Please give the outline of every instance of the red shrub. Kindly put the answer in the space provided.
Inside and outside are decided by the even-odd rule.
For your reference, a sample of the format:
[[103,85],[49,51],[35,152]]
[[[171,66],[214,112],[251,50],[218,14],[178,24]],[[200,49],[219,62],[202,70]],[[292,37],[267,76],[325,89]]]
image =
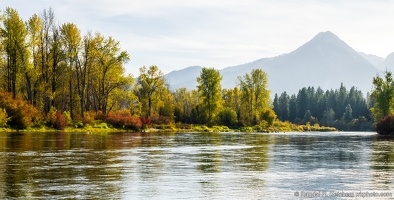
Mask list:
[[59,112],[56,112],[56,120],[54,124],[53,125],[54,128],[58,130],[64,130],[67,125],[67,122],[63,115]]
[[54,128],[58,130],[64,130],[64,129],[67,125],[67,121],[65,117],[60,113],[62,112],[57,111],[53,106],[48,113],[46,119],[47,125]]
[[140,117],[140,119],[143,125],[148,125],[149,127],[152,123],[150,119],[145,117]]
[[377,133],[382,134],[390,134],[394,133],[394,115],[387,115],[389,116],[385,116],[381,121],[377,123],[376,127]]
[[152,117],[152,119],[151,119],[153,124],[169,124],[173,121],[169,118],[171,117],[163,116],[160,116],[156,117]]
[[114,112],[110,112],[107,114],[106,121],[107,123],[112,125],[112,126],[120,128],[124,128],[136,130],[140,129],[142,127],[142,123],[140,119],[136,117],[131,115],[130,111],[124,109]]

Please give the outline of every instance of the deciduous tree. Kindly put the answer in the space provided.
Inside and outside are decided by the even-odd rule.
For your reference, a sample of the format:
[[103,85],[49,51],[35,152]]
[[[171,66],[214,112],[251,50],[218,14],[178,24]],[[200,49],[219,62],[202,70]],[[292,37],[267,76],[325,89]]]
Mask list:
[[214,121],[214,119],[220,109],[222,105],[221,87],[221,83],[222,78],[219,71],[212,68],[203,68],[200,75],[197,79],[198,84],[197,89],[198,87],[199,96],[201,99],[201,104],[207,115],[207,120],[208,124],[212,124]]

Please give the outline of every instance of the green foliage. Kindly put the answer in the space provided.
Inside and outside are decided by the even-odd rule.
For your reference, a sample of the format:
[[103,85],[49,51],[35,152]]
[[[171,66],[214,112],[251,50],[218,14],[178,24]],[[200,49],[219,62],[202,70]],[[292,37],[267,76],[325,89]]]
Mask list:
[[345,109],[345,111],[343,115],[343,120],[346,122],[350,122],[353,118],[352,113],[352,109],[350,104],[348,104]]
[[375,122],[379,122],[384,117],[390,114],[394,114],[394,99],[393,101],[394,93],[394,81],[393,77],[392,72],[386,70],[384,78],[382,78],[378,76],[373,78],[373,83],[374,87],[372,92],[371,94],[371,98],[373,98],[374,104],[372,108],[371,109]]
[[253,69],[250,75],[248,74],[242,77],[238,77],[239,85],[241,93],[242,105],[243,109],[241,113],[241,117],[244,122],[248,125],[254,125],[260,123],[258,118],[261,114],[258,112],[262,111],[269,106],[269,96],[270,92],[267,88],[268,78],[266,73],[260,69]]
[[143,113],[144,117],[149,117],[153,115],[154,108],[159,108],[160,99],[159,99],[161,91],[166,90],[165,85],[166,80],[165,80],[163,72],[160,71],[157,66],[152,65],[148,70],[145,66],[140,69],[140,76],[138,77],[137,84],[135,89],[135,93],[138,97],[140,102],[142,103]]
[[[266,122],[265,126],[267,127],[272,126],[277,117],[277,116],[273,110],[269,108],[266,108],[262,110],[260,115],[260,119],[265,122]],[[260,123],[261,125],[261,122]]]
[[94,128],[105,129],[109,129],[108,125],[106,124],[108,123],[102,122],[98,122],[100,123],[95,123],[93,127]]
[[0,108],[0,127],[6,127],[7,125],[7,123],[10,119],[7,114],[6,110],[4,108]]
[[227,126],[231,126],[229,127],[236,125],[238,121],[237,118],[237,114],[234,109],[230,108],[225,108],[220,112],[219,112],[218,116],[219,120],[219,124]]
[[201,104],[203,108],[207,114],[207,120],[206,118],[208,124],[212,124],[215,117],[220,109],[222,105],[221,86],[221,82],[222,78],[219,71],[212,68],[203,68],[201,72],[199,77],[197,78],[198,86],[199,97],[201,98]]
[[67,125],[72,125],[73,122],[72,121],[71,115],[69,111],[64,111],[63,114],[63,116],[66,121]]
[[[278,96],[275,105],[274,110],[280,120],[286,120],[298,124],[305,124],[307,123],[314,124],[318,123],[324,126],[333,126],[341,130],[359,130],[359,127],[364,127],[370,129],[370,110],[369,112],[367,101],[363,95],[362,92],[353,87],[348,91],[342,83],[340,88],[335,90],[328,90],[325,92],[320,88],[315,89],[314,87],[302,88],[297,95],[288,96],[285,92]],[[354,126],[352,121],[357,119],[363,117],[367,120],[364,125]]]

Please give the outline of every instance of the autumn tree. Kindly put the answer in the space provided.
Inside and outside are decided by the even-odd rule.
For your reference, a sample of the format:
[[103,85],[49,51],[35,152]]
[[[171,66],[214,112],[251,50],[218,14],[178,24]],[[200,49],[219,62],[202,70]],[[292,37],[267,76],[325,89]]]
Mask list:
[[207,115],[207,120],[208,124],[212,124],[214,120],[216,115],[220,109],[222,105],[221,87],[221,83],[222,78],[219,71],[212,68],[202,68],[202,70],[199,77],[197,77],[199,97],[201,98],[201,106],[205,111]]
[[241,101],[241,92],[238,87],[236,87],[232,89],[223,89],[222,91],[223,101],[224,99],[223,107],[233,109],[236,113],[236,115],[238,120],[241,114],[241,106],[242,108]]
[[136,94],[139,98],[143,108],[147,108],[143,110],[143,114],[147,117],[150,117],[152,114],[152,110],[155,105],[153,105],[158,103],[157,99],[155,102],[155,97],[159,96],[160,91],[166,89],[165,85],[166,83],[166,79],[165,81],[164,75],[158,68],[158,67],[153,65],[153,66],[148,67],[150,68],[148,70],[145,66],[141,68],[140,69],[140,75],[138,78],[137,83]]
[[5,79],[6,91],[11,92],[14,98],[16,98],[17,93],[22,83],[22,75],[23,71],[27,68],[29,58],[28,57],[28,51],[26,41],[27,34],[27,30],[23,21],[16,10],[8,7],[5,11],[3,23],[3,27],[1,29],[1,35],[3,38],[2,45],[5,49],[6,55],[6,63],[5,72],[3,76]]
[[393,114],[394,110],[394,103],[393,99],[394,95],[394,82],[392,72],[388,71],[386,71],[384,77],[384,78],[378,76],[373,78],[373,90],[371,94],[371,96],[374,100],[374,104],[371,110],[373,114],[375,122],[379,122],[384,117],[390,114]]
[[95,45],[94,49],[95,53],[95,64],[94,73],[94,78],[95,84],[93,90],[93,95],[95,95],[96,101],[95,106],[97,110],[101,110],[105,114],[107,110],[108,100],[110,95],[115,89],[119,88],[128,84],[127,80],[131,80],[123,76],[124,70],[123,65],[130,60],[129,54],[125,51],[121,51],[119,42],[115,40],[111,37],[105,38],[100,34],[96,34],[95,39]]
[[247,74],[242,77],[238,77],[239,85],[238,83],[240,89],[242,93],[242,104],[244,108],[244,112],[243,117],[244,123],[249,125],[254,124],[258,124],[260,120],[260,115],[263,109],[268,108],[269,104],[269,95],[270,91],[266,89],[268,81],[267,74],[263,70],[259,69],[253,69],[251,74]]
[[32,62],[30,66],[26,69],[25,74],[26,82],[26,86],[25,90],[27,94],[27,99],[29,103],[40,109],[42,108],[41,101],[41,93],[43,92],[41,86],[40,72],[41,72],[40,68],[40,64],[41,50],[40,52],[41,39],[42,21],[40,17],[36,14],[29,18],[26,24],[28,32],[28,39],[29,47],[31,55],[31,60]]

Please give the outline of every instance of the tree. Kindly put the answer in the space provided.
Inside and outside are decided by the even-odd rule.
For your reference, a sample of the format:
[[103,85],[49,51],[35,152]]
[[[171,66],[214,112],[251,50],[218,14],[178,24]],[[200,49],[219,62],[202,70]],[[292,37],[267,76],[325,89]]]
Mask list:
[[158,67],[153,65],[153,66],[148,67],[150,68],[148,70],[145,66],[141,68],[140,69],[140,75],[137,82],[136,94],[139,98],[141,103],[142,103],[143,108],[147,108],[143,111],[146,117],[150,117],[152,114],[152,109],[154,105],[154,103],[159,103],[156,101],[154,101],[154,98],[157,97],[160,91],[166,88],[165,85],[166,81],[164,77],[164,75],[158,68]]
[[228,126],[232,126],[236,124],[237,122],[237,113],[231,108],[227,107],[220,111],[218,115],[219,119],[219,123],[222,125]]
[[238,87],[233,88],[235,89],[223,89],[222,92],[223,98],[224,100],[223,107],[227,108],[231,108],[235,111],[237,115],[237,117],[238,121],[241,114],[241,106],[242,108],[241,101],[241,92],[238,88]]
[[111,37],[105,38],[100,34],[96,34],[94,41],[95,64],[94,62],[95,67],[93,70],[94,76],[93,78],[95,82],[93,93],[96,97],[96,101],[95,106],[97,110],[101,110],[106,115],[109,95],[116,89],[122,87],[129,84],[129,79],[123,76],[124,70],[123,64],[124,64],[130,60],[129,54],[125,51],[121,51],[119,42],[115,40]]
[[297,98],[297,115],[299,118],[303,118],[304,116],[304,115],[308,109],[309,97],[307,96],[309,96],[307,88],[303,87],[298,93]]
[[326,110],[325,110],[323,114],[323,118],[321,120],[322,125],[329,126],[330,126],[334,125],[335,119],[335,113],[333,109],[331,108]]
[[343,117],[342,117],[345,122],[350,122],[353,118],[352,112],[352,108],[350,104],[348,104],[345,109],[345,112],[343,113]]
[[[197,93],[194,91],[187,91],[186,88],[179,88],[178,90],[177,88],[173,95],[174,99],[174,110],[175,120],[179,122],[189,123],[193,122],[191,120],[191,112],[194,107],[198,104],[198,99],[192,97],[198,97]],[[196,93],[194,96],[192,93]]]
[[280,96],[278,100],[278,104],[279,108],[277,113],[280,120],[284,121],[289,120],[290,116],[290,114],[289,101],[290,101],[289,97],[286,92],[283,92]]
[[295,122],[295,120],[297,117],[297,99],[295,94],[291,95],[291,96],[289,100],[289,118],[291,122]]
[[394,109],[394,103],[393,99],[394,95],[394,82],[392,72],[386,70],[384,78],[382,78],[378,76],[373,78],[373,90],[371,94],[372,99],[373,97],[374,104],[372,108],[371,109],[375,122],[378,122],[386,116],[393,113]]
[[19,88],[22,83],[22,72],[27,68],[28,62],[28,54],[26,40],[27,34],[27,30],[23,21],[16,10],[8,7],[5,12],[5,18],[3,21],[3,26],[1,30],[1,35],[3,38],[3,45],[5,49],[6,55],[6,71],[4,75],[6,84],[6,90],[12,93],[15,99]]
[[270,91],[266,89],[268,81],[267,74],[263,70],[259,69],[253,69],[250,75],[248,74],[242,77],[238,77],[239,85],[240,89],[242,93],[242,103],[244,107],[244,113],[243,117],[246,124],[259,124],[260,113],[262,110],[268,107],[269,95]]
[[43,93],[41,88],[40,59],[41,55],[40,52],[41,36],[40,36],[42,28],[42,21],[40,17],[35,13],[27,22],[28,38],[30,51],[31,53],[32,65],[25,71],[26,85],[27,101],[28,99],[29,103],[42,110],[41,99],[41,94]]
[[69,94],[69,104],[71,116],[73,116],[74,107],[73,100],[74,102],[73,93],[73,84],[75,75],[78,83],[77,86],[80,97],[81,107],[81,115],[84,119],[85,94],[86,80],[86,74],[88,67],[89,55],[90,50],[91,52],[89,37],[87,36],[84,41],[84,53],[81,60],[79,58],[79,53],[81,46],[81,37],[80,32],[76,25],[72,23],[67,23],[62,25],[61,29],[62,37],[62,41],[64,45],[65,55],[65,61],[67,66],[67,70]]
[[222,78],[219,71],[214,69],[215,68],[203,68],[201,72],[199,77],[197,78],[198,86],[197,85],[200,99],[201,97],[201,101],[203,109],[207,112],[207,121],[209,124],[213,123],[214,118],[220,109],[222,104],[221,87],[221,83]]

